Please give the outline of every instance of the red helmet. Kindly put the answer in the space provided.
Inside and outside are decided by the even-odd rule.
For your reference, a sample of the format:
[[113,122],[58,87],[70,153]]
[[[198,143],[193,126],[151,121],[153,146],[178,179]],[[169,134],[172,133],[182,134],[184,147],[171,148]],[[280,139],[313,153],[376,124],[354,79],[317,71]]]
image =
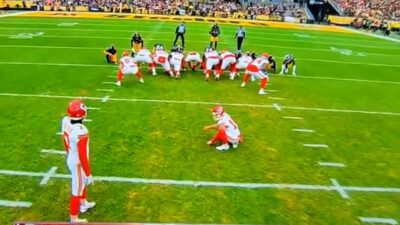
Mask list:
[[129,55],[128,51],[123,51],[122,55],[123,57],[128,56],[129,56]]
[[82,119],[86,117],[87,111],[86,107],[82,102],[81,100],[77,99],[75,99],[68,104],[67,109],[67,114],[70,119],[74,120],[78,120]]
[[212,112],[214,120],[218,121],[222,116],[224,113],[224,108],[220,105],[216,105],[218,106],[214,106],[212,109]]

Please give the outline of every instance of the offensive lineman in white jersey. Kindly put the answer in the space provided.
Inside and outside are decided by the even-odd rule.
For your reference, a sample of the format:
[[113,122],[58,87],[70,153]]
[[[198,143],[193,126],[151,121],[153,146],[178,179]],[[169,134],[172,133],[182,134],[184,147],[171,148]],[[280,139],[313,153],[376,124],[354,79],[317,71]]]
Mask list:
[[237,71],[240,70],[246,69],[247,65],[253,61],[252,57],[250,52],[245,52],[247,53],[243,55],[240,53],[237,54],[237,62],[234,68],[233,76],[230,77],[231,80],[235,80],[234,79],[237,74],[238,76]]
[[[154,63],[157,64],[162,65],[163,69],[171,76],[169,77],[174,77],[174,74],[172,73],[170,64],[168,60],[168,54],[164,49],[163,45],[159,44],[157,44],[154,46],[153,59]],[[156,73],[153,73],[153,75],[156,75]]]
[[149,72],[150,70],[152,71],[152,75],[155,76],[156,74],[155,67],[152,57],[151,59],[151,54],[149,50],[144,48],[142,49],[141,49],[135,54],[134,61],[139,64],[140,63],[147,63],[149,68]]
[[235,54],[232,53],[228,51],[222,51],[220,55],[221,65],[217,73],[216,78],[217,79],[219,79],[220,75],[224,72],[223,71],[229,67],[230,75],[229,75],[231,80],[233,80],[235,75],[235,66],[237,61],[236,60]]
[[211,140],[207,142],[208,145],[212,145],[216,143],[216,142],[220,142],[222,144],[215,149],[222,151],[229,150],[231,144],[233,148],[237,148],[241,140],[241,136],[240,131],[238,126],[229,115],[225,112],[222,106],[219,105],[212,108],[212,112],[213,118],[216,122],[216,124],[211,125],[203,127],[205,132],[211,129],[215,129],[218,131]]
[[122,79],[123,75],[136,75],[136,76],[139,80],[140,83],[144,83],[144,81],[142,77],[141,72],[139,68],[135,62],[135,60],[131,57],[127,51],[125,51],[123,52],[123,56],[120,60],[118,73],[117,71],[117,80],[116,84],[117,86],[121,86]]
[[[205,65],[205,71],[204,69],[205,76],[205,80],[208,81],[209,79],[209,77],[213,67],[215,67],[215,70],[218,70],[219,62],[219,56],[217,52],[213,49],[211,48],[207,48],[203,56]],[[217,79],[217,77],[214,78]]]
[[62,124],[63,141],[64,147],[67,153],[67,164],[71,174],[71,181],[70,212],[70,222],[87,222],[87,219],[79,219],[79,213],[85,213],[88,209],[92,208],[96,205],[95,202],[88,202],[86,199],[86,186],[94,182],[89,165],[89,137],[87,128],[82,124],[83,120],[86,116],[86,106],[79,100],[74,100],[67,105],[67,113],[68,117],[64,118]]
[[183,59],[184,57],[183,52],[183,48],[182,48],[179,46],[174,46],[171,51],[170,58],[170,63],[174,70],[174,77],[177,79],[181,78],[180,77],[180,70],[182,69],[183,65]]
[[259,92],[257,92],[261,95],[265,95],[266,94],[265,89],[266,85],[269,80],[268,73],[266,72],[264,73],[263,71],[268,64],[270,62],[268,61],[269,55],[264,53],[261,57],[257,58],[246,67],[246,69],[245,73],[243,77],[243,81],[241,85],[241,87],[245,87],[251,75],[259,79],[261,79]]
[[[184,60],[192,71],[196,70],[197,67],[202,65],[203,61],[201,58],[200,54],[197,52],[196,52],[190,51],[192,52],[188,52],[186,57],[185,60]],[[193,64],[194,63],[196,64]]]

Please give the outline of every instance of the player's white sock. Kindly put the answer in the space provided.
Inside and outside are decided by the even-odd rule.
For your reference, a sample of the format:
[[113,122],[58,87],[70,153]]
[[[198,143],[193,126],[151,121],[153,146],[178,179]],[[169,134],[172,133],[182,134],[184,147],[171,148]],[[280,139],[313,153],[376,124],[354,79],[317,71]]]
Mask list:
[[121,81],[117,81],[116,84],[117,86],[121,86]]
[[153,66],[152,71],[152,75],[155,76],[157,75],[155,68]]
[[251,76],[250,78],[253,83],[255,80],[256,80],[254,76]]
[[228,143],[224,144],[221,145],[216,147],[217,150],[222,151],[229,150],[230,147]]
[[140,83],[144,83],[144,82],[143,78],[140,78],[139,81]]
[[230,75],[230,80],[234,80],[235,78],[235,73],[230,73],[229,77]]
[[220,74],[216,74],[215,76],[215,80],[219,80],[220,76]]
[[280,74],[281,76],[283,74],[286,69],[286,65],[284,64],[283,63],[282,68]]
[[296,65],[293,65],[292,75],[296,76]]
[[242,82],[240,87],[245,87],[246,85],[246,83],[244,82]]

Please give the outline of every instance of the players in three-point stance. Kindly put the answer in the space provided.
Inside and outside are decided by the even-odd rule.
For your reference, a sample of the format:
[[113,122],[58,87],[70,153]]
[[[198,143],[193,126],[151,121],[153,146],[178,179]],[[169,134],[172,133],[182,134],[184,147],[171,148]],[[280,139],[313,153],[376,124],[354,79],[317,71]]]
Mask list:
[[220,142],[221,145],[216,147],[216,149],[222,151],[229,150],[230,146],[236,149],[241,141],[241,137],[239,128],[237,124],[233,120],[224,110],[222,106],[219,105],[212,108],[212,114],[213,118],[217,123],[204,127],[204,131],[209,131],[207,130],[213,129],[217,130],[216,134],[212,138],[212,139],[207,142],[208,145],[212,145]]
[[282,67],[280,74],[281,75],[288,73],[289,67],[292,66],[292,75],[296,76],[296,70],[295,57],[293,55],[289,54],[288,54],[286,55],[285,55],[283,60]]
[[67,105],[67,116],[63,118],[62,125],[63,142],[65,151],[67,152],[67,164],[71,174],[71,185],[70,208],[70,222],[87,222],[87,219],[79,219],[79,214],[85,212],[96,205],[95,202],[88,202],[86,199],[86,186],[94,182],[89,165],[89,137],[87,128],[82,124],[83,120],[86,116],[86,106],[79,100],[74,100]]
[[[213,66],[218,72],[219,68],[218,69],[219,65],[220,59],[219,61],[219,56],[218,52],[211,48],[206,48],[205,52],[203,56],[203,61],[205,66],[203,66],[204,68],[205,80],[208,81],[209,79],[210,73],[212,72]],[[216,74],[215,79],[217,80],[219,79],[219,75],[217,76],[218,75],[214,72]]]
[[119,69],[117,73],[117,80],[116,84],[117,86],[121,86],[122,79],[124,75],[136,75],[136,76],[139,80],[140,83],[144,83],[144,81],[142,77],[141,72],[139,68],[135,62],[135,60],[131,57],[127,51],[124,51],[122,56],[123,56],[120,60]]
[[183,62],[184,57],[183,53],[183,49],[182,47],[178,45],[179,46],[173,46],[172,50],[171,48],[171,53],[169,57],[169,62],[170,60],[171,67],[173,67],[173,76],[175,79],[179,79],[180,77],[180,72],[182,68],[184,65],[184,60]]
[[[154,46],[153,55],[153,59],[154,63],[162,66],[164,70],[171,78],[175,76],[171,70],[171,68],[170,63],[168,59],[169,55],[168,54],[164,49],[163,45],[161,44],[155,44]],[[153,73],[153,75],[156,75],[156,73]]]
[[194,51],[189,51],[191,52],[188,52],[184,60],[185,64],[187,64],[189,68],[193,71],[197,69],[199,66],[202,67],[203,60],[202,60],[200,55],[199,53]]
[[268,81],[269,80],[268,73],[263,71],[268,63],[270,62],[268,61],[269,55],[264,53],[261,57],[257,58],[246,67],[246,69],[245,73],[243,77],[243,81],[241,85],[241,87],[245,87],[250,77],[250,76],[254,76],[256,78],[261,79],[259,92],[257,92],[261,95],[263,95],[268,94],[265,92],[265,88]]

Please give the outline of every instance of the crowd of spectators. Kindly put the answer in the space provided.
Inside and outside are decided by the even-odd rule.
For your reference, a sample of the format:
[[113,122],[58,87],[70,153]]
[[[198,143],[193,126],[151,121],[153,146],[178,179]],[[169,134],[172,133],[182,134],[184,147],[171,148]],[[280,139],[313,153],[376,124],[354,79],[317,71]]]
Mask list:
[[259,15],[272,16],[278,16],[283,17],[287,16],[299,18],[304,18],[305,14],[304,9],[299,6],[299,4],[284,0],[277,4],[263,1],[262,3],[258,2],[247,2],[244,4],[238,0],[198,0],[194,1],[182,0],[42,0],[38,3],[42,6],[46,6],[50,7],[50,10],[59,11],[65,10],[70,11],[75,11],[78,6],[88,7],[93,9],[97,9],[97,11],[112,12],[141,13],[155,14],[176,15],[210,16],[221,17],[241,17],[248,16],[254,19]]
[[335,4],[342,10],[344,14],[348,16],[352,16],[362,18],[371,18],[382,19],[395,20],[400,21],[400,0],[334,0]]

